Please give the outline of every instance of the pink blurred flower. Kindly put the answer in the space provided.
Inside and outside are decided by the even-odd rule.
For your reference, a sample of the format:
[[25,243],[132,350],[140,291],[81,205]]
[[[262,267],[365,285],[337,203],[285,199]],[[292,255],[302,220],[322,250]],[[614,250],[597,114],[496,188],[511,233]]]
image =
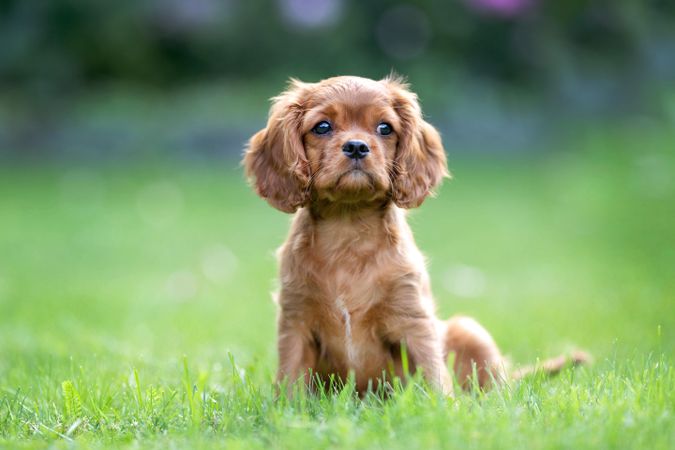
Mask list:
[[491,13],[498,15],[510,17],[518,15],[531,7],[535,0],[464,0],[471,7],[475,9]]
[[284,18],[292,24],[307,28],[315,28],[336,23],[340,16],[344,0],[278,0]]

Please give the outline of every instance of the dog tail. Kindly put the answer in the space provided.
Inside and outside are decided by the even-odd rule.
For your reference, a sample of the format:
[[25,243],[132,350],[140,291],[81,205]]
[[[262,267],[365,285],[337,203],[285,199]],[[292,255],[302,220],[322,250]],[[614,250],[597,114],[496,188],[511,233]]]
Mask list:
[[592,358],[590,354],[581,350],[577,350],[570,353],[551,358],[534,364],[521,367],[510,372],[511,379],[515,380],[519,380],[535,374],[543,374],[551,376],[557,375],[559,372],[567,367],[574,367],[588,364],[592,362]]

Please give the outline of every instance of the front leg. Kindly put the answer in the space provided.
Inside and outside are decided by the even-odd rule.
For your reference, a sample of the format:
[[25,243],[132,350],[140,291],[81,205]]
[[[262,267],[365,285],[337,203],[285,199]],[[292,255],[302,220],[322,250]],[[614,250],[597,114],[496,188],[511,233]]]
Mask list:
[[278,345],[279,367],[277,375],[277,383],[287,381],[287,394],[291,394],[294,383],[301,378],[306,386],[311,386],[312,371],[316,368],[317,352],[313,340],[311,331],[303,321],[282,309],[278,323]]
[[446,395],[453,395],[453,384],[443,358],[443,352],[435,318],[424,306],[422,297],[415,283],[407,283],[394,290],[393,298],[389,299],[383,323],[383,329],[386,341],[393,343],[404,343],[407,349],[410,360],[416,368],[422,370],[422,374],[427,381]]
[[434,319],[426,317],[408,317],[400,316],[390,319],[389,330],[393,330],[386,337],[391,342],[401,342],[405,344],[410,359],[416,368],[421,369],[424,377],[431,385],[439,389],[446,395],[451,395],[453,390],[452,382],[443,360],[442,351],[435,326]]

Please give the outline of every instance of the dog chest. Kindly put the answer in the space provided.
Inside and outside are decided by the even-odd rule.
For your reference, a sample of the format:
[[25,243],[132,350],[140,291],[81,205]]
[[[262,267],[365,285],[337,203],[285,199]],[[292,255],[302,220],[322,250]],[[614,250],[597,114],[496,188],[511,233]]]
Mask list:
[[314,331],[319,349],[319,367],[329,367],[331,371],[341,373],[350,370],[355,370],[357,374],[362,373],[365,368],[374,364],[384,367],[384,362],[380,360],[383,354],[383,343],[379,340],[375,331],[376,326],[362,310],[351,311],[342,297],[336,297],[329,308],[325,308],[320,319],[314,323]]

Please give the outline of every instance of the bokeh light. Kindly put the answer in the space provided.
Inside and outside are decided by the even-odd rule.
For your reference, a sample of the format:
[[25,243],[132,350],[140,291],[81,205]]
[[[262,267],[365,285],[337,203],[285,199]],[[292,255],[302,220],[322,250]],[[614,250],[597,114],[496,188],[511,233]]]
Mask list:
[[422,10],[416,7],[408,5],[400,5],[386,11],[381,17],[377,25],[377,41],[383,51],[393,58],[404,60],[418,57],[424,53],[431,37],[431,30],[428,18]]
[[341,17],[343,4],[343,0],[278,0],[283,16],[290,24],[306,28],[315,28],[334,24],[338,22]]
[[210,282],[219,284],[226,283],[234,277],[237,266],[237,258],[228,247],[223,244],[215,244],[204,251],[202,255],[201,266],[202,273]]
[[194,299],[199,290],[199,281],[192,271],[186,269],[174,272],[167,278],[165,286],[168,297],[175,301],[181,302]]
[[182,193],[178,186],[169,181],[158,181],[147,185],[138,193],[136,205],[138,213],[146,224],[152,227],[161,228],[173,224],[180,216],[183,210],[184,205],[184,201]]
[[534,4],[534,0],[463,0],[473,8],[477,9],[477,10],[506,17],[515,16],[529,9]]
[[442,279],[444,288],[452,294],[458,297],[471,299],[479,297],[485,294],[487,287],[487,278],[483,271],[475,267],[460,264],[448,267],[445,271]]

